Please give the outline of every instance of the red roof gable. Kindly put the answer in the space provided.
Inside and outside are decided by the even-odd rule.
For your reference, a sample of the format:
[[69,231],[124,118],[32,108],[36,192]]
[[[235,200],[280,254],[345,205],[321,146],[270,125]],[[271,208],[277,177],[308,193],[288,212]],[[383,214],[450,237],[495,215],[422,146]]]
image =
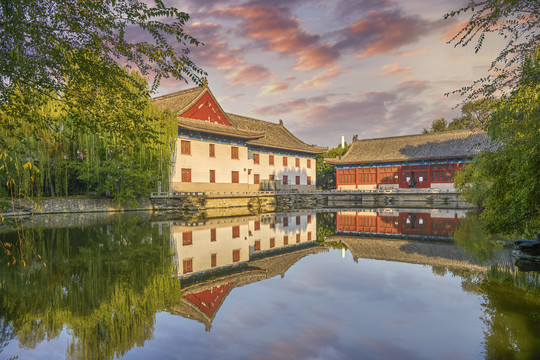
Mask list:
[[186,111],[179,116],[181,117],[202,120],[220,124],[222,125],[233,126],[228,122],[226,117],[220,109],[220,108],[213,99],[207,91],[197,102]]
[[201,291],[201,292],[184,295],[183,297],[191,302],[201,310],[208,316],[212,318],[217,310],[218,310],[221,304],[230,290],[234,282],[230,282],[226,284],[214,287],[212,289]]

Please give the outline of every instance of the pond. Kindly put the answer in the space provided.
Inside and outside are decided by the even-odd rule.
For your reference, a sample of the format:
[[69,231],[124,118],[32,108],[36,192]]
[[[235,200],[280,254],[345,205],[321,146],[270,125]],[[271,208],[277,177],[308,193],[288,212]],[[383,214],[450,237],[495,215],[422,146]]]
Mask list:
[[0,235],[4,248],[0,270],[0,358],[5,359],[178,359],[465,359],[540,358],[540,289],[538,272],[521,272],[514,267],[510,248],[499,243],[471,241],[473,230],[462,210],[380,209],[339,209],[332,211],[307,210],[229,218],[191,219],[153,217],[148,214],[102,217],[80,216],[55,226],[28,225],[23,245],[17,245],[18,234],[4,230]]

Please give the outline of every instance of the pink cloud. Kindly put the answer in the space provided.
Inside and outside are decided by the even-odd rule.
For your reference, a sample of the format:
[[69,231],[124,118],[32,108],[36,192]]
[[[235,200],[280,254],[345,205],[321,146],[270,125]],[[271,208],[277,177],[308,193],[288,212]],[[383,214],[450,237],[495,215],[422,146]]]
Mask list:
[[404,15],[400,10],[371,10],[367,15],[352,25],[346,28],[340,32],[340,40],[334,47],[339,50],[349,49],[356,50],[360,50],[359,58],[368,57],[380,54],[391,54],[403,46],[418,42],[421,37],[427,35],[434,30],[443,26],[442,21],[431,22],[418,16]]
[[331,85],[331,80],[335,78],[340,75],[342,71],[341,67],[337,66],[332,66],[321,73],[317,74],[313,77],[303,82],[295,87],[295,91],[301,90],[307,88],[320,88],[325,87]]
[[231,85],[246,86],[257,84],[261,82],[266,79],[270,78],[272,74],[268,69],[260,65],[252,65],[242,64],[241,66],[230,69],[226,76],[226,78]]
[[309,71],[333,65],[339,59],[339,53],[328,44],[322,42],[320,36],[309,33],[300,27],[300,20],[292,15],[288,9],[275,7],[267,5],[252,5],[233,7],[212,11],[212,14],[223,15],[242,19],[241,26],[243,32],[246,36],[255,40],[264,48],[287,56],[294,57],[297,61],[293,69],[303,71]]
[[430,48],[430,46],[427,46],[423,48],[406,51],[396,52],[392,54],[395,55],[396,55],[404,57],[410,57],[416,55],[425,54]]
[[273,82],[266,85],[262,88],[260,93],[263,94],[272,94],[281,92],[289,89],[289,84],[285,82]]
[[379,75],[382,76],[389,76],[394,75],[411,73],[412,71],[411,67],[403,68],[401,67],[399,63],[393,63],[391,64],[387,64],[382,66],[381,69],[383,72]]

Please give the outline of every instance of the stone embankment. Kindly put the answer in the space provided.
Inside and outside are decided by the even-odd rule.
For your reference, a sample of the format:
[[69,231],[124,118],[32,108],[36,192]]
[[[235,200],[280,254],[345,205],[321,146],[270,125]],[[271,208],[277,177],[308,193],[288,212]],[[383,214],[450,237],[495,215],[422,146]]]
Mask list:
[[30,216],[38,214],[110,213],[115,212],[140,211],[166,213],[173,213],[184,216],[218,217],[225,216],[236,216],[277,211],[285,211],[294,209],[317,208],[378,207],[437,208],[473,208],[470,204],[461,202],[458,192],[435,192],[404,189],[409,191],[346,191],[272,192],[218,193],[190,193],[154,194],[148,199],[141,199],[136,206],[120,206],[111,199],[99,198],[65,198],[43,199],[36,204],[26,200],[15,202],[15,209],[2,215],[13,216]]

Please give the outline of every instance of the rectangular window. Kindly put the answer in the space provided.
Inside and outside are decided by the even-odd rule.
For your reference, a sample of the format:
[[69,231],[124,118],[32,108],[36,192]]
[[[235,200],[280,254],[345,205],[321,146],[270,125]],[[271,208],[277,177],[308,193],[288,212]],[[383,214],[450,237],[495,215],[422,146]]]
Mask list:
[[455,174],[456,169],[458,168],[458,164],[444,164],[442,165],[432,166],[432,182],[452,182]]
[[211,229],[211,242],[213,242],[217,241],[217,233],[216,229]]
[[274,165],[274,155],[269,155],[269,165]]
[[288,245],[288,237],[286,234],[283,238],[283,244],[284,246]]
[[261,249],[261,242],[260,240],[256,240],[255,243],[255,251],[260,251]]
[[311,176],[308,176],[307,179],[307,185],[311,185],[312,184],[311,181]]
[[307,223],[310,224],[311,222],[311,218],[312,220],[311,215],[307,215]]
[[300,243],[301,239],[301,235],[302,234],[298,233],[296,235],[296,243]]
[[240,237],[240,227],[238,226],[233,226],[232,229],[232,236],[233,238],[237,238]]
[[215,157],[215,144],[209,144],[209,157]]
[[231,174],[231,182],[234,183],[239,183],[239,172],[237,171],[232,171]]
[[183,246],[192,245],[192,232],[190,231],[188,232],[183,232],[182,237],[182,242]]
[[271,174],[273,175],[269,175],[269,179],[270,181],[274,181],[275,179],[275,175]]
[[190,145],[190,141],[181,140],[181,154],[190,155],[191,153]]
[[275,227],[275,223],[270,223],[269,226],[270,229],[274,229]]
[[289,221],[288,217],[284,217],[283,220],[283,226],[286,227],[288,226],[288,221],[289,223],[288,219]]
[[259,184],[260,182],[260,174],[254,174],[254,184]]
[[382,183],[398,183],[398,167],[383,167],[379,168],[379,182]]
[[254,226],[254,230],[260,230],[260,221],[256,220],[258,221],[255,221]]
[[212,254],[211,255],[211,267],[216,267],[217,265],[217,255],[218,254],[214,253]]
[[[358,177],[359,175],[358,183],[361,184],[376,184],[376,168],[360,168],[362,169],[358,169]],[[354,172],[354,169],[350,169],[353,170]]]
[[296,176],[296,185],[300,185],[300,176]]
[[283,185],[287,185],[288,183],[288,177],[287,175],[283,175]]
[[183,273],[189,273],[193,271],[193,259],[184,259],[183,262]]
[[268,247],[273,248],[275,247],[275,238],[270,238],[270,246]]
[[254,164],[260,164],[260,155],[256,153],[254,153],[253,156]]
[[307,235],[307,240],[310,241],[312,240],[312,232],[308,232]]
[[234,147],[231,147],[231,159],[239,159],[239,149],[240,148],[232,146]]
[[191,169],[186,169],[182,168],[181,171],[181,176],[182,182],[191,182]]
[[233,258],[233,262],[239,262],[240,260],[240,249],[236,249],[232,251]]
[[210,170],[210,174],[209,172],[210,178],[210,183],[215,183],[215,170]]
[[295,158],[295,165],[296,167],[300,167],[300,159],[299,158]]
[[300,225],[301,223],[301,217],[300,216],[296,216],[296,225]]
[[284,167],[288,166],[288,161],[287,157],[283,157],[283,166],[286,166]]
[[356,170],[354,169],[338,169],[337,172],[337,180],[340,185],[355,184],[355,178]]
[[307,162],[307,168],[311,168],[311,159],[308,159]]

